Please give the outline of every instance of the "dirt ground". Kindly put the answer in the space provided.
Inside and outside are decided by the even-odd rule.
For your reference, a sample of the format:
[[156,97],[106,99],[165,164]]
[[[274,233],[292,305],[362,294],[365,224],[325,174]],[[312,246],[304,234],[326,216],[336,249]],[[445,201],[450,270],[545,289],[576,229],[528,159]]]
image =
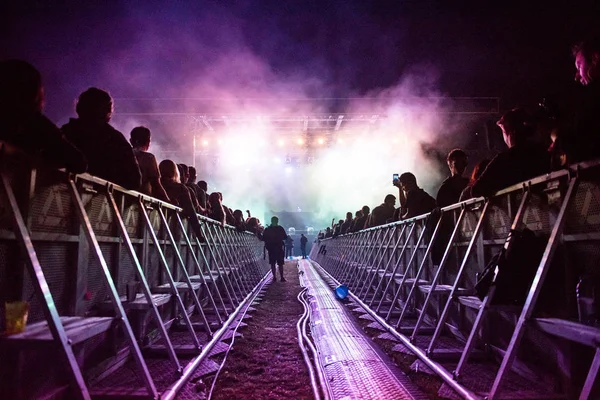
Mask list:
[[263,299],[252,314],[252,318],[244,321],[249,325],[239,331],[244,336],[237,338],[217,381],[212,398],[219,399],[313,399],[308,373],[297,341],[296,323],[304,310],[296,297],[301,289],[297,272],[296,263],[287,261],[284,267],[284,276],[288,282],[272,282],[265,292]]

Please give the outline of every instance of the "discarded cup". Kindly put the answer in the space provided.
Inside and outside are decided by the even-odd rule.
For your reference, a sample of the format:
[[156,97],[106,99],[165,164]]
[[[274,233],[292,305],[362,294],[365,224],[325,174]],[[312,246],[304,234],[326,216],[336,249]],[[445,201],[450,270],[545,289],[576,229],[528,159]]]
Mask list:
[[25,329],[27,322],[29,307],[29,303],[24,301],[18,301],[14,302],[6,302],[5,307],[6,335],[11,335],[15,334],[22,333]]
[[346,298],[348,294],[348,287],[345,285],[340,285],[335,288],[335,294],[338,299],[342,300]]
[[136,298],[139,285],[139,282],[135,281],[131,281],[126,284],[126,293],[127,301],[130,302],[134,302]]

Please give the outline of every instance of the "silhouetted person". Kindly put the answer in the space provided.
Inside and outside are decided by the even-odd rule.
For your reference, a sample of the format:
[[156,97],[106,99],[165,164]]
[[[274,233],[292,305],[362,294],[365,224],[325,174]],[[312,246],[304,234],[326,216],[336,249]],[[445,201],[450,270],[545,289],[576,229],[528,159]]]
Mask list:
[[235,223],[235,218],[233,214],[233,210],[230,208],[224,205],[223,204],[223,208],[225,212],[226,218],[226,223],[233,226]]
[[275,264],[279,265],[280,278],[282,282],[286,281],[283,275],[284,255],[284,242],[288,236],[283,228],[278,225],[279,219],[275,215],[271,219],[271,224],[263,232],[262,236],[265,243],[265,247],[269,254],[269,264],[270,264],[273,276],[273,280],[276,281],[276,273]]
[[9,60],[0,62],[0,139],[3,153],[22,152],[32,157],[32,161],[39,160],[48,165],[57,168],[65,168],[72,173],[84,173],[87,168],[87,163],[83,154],[71,143],[64,136],[57,126],[42,114],[44,99],[41,76],[37,69],[27,62],[19,60]]
[[257,218],[253,217],[250,217],[246,222],[246,229],[251,232],[255,234],[258,234],[259,232],[259,222]]
[[113,102],[111,96],[105,91],[95,88],[91,88],[80,94],[76,107],[78,119],[72,119],[61,128],[66,137],[84,154],[88,161],[88,172],[93,175],[129,189],[138,190],[141,184],[141,174],[132,148],[126,140],[122,133],[113,128],[109,123],[113,112]]
[[189,193],[189,191],[180,181],[179,171],[175,163],[171,160],[163,160],[159,165],[159,169],[161,176],[161,183],[165,190],[170,200],[171,204],[181,207],[183,210],[183,215],[187,217],[194,232],[201,242],[204,240],[201,230],[201,226]]
[[221,196],[219,192],[214,192],[209,195],[208,203],[210,207],[208,217],[216,221],[217,221],[223,225],[225,225],[226,221],[226,216],[221,201]]
[[357,218],[354,224],[353,232],[357,232],[365,228],[365,226],[366,222],[369,217],[370,213],[370,209],[367,205],[363,206],[361,212],[362,210],[361,216]]
[[234,218],[234,222],[233,227],[234,225],[238,232],[244,232],[246,229],[246,225],[245,220],[244,220],[242,211],[238,209],[236,209],[233,213]]
[[150,145],[151,133],[148,128],[141,126],[133,129],[130,134],[130,142],[133,148],[133,151],[138,163],[142,177],[142,183],[139,190],[140,192],[164,201],[170,201],[160,181],[160,173],[156,159],[154,155],[148,151]]
[[399,214],[399,219],[406,219],[411,218],[428,213],[436,207],[436,202],[434,198],[427,193],[421,188],[418,187],[416,178],[413,173],[407,172],[401,175],[393,184],[399,188],[400,203]]
[[178,169],[180,174],[181,183],[187,188],[190,193],[191,200],[197,213],[204,214],[205,210],[201,207],[197,199],[195,188],[191,187],[188,183],[189,179],[189,169],[187,165],[181,163],[176,165]]
[[438,191],[436,199],[437,207],[442,208],[457,203],[462,192],[469,182],[468,178],[463,177],[467,164],[468,159],[466,153],[460,149],[454,149],[447,155],[447,162],[451,175],[446,179],[444,181]]
[[368,227],[374,227],[382,225],[392,221],[394,215],[395,209],[396,198],[393,194],[388,194],[385,198],[383,203],[372,210],[371,215],[368,222]]
[[481,175],[491,160],[485,159],[477,164],[473,169],[469,183],[465,188],[461,194],[459,201],[464,201],[472,198],[471,193],[471,188],[474,183]]
[[293,256],[294,242],[293,238],[292,238],[288,235],[286,239],[285,240],[285,248],[286,252],[285,257],[291,259]]
[[208,190],[208,186],[206,181],[201,180],[197,182],[197,185],[200,190],[199,192],[198,201],[201,207],[205,209],[207,208],[207,204],[208,196],[207,194]]
[[[200,187],[196,182],[197,177],[197,173],[196,168],[192,166],[188,166],[188,173],[189,177],[186,185],[193,190],[197,200],[199,207],[198,212],[203,215],[207,214],[206,213],[206,191],[200,188]],[[201,201],[201,196],[203,198]]]
[[547,146],[547,150],[551,157],[551,170],[553,171],[561,169],[565,167],[567,162],[566,154],[561,146],[563,143],[559,138],[561,132],[566,132],[566,130],[564,118],[560,118],[560,114],[556,105],[547,99],[543,99],[538,105],[535,115],[535,120],[538,136],[542,145]]
[[353,216],[351,212],[347,212],[346,214],[346,218],[343,223],[341,229],[341,234],[345,234],[350,232],[350,228],[353,220]]
[[569,163],[600,158],[600,36],[595,36],[587,39],[572,47],[577,72],[574,78],[585,87],[578,102],[574,120],[572,140],[567,142],[566,150]]
[[567,162],[571,163],[600,158],[600,37],[596,36],[587,39],[572,47],[572,51],[575,61],[576,72],[575,80],[584,86],[580,96],[577,100],[572,130],[562,138],[562,146],[567,155]]
[[362,210],[359,210],[355,212],[355,216],[352,221],[350,225],[350,227],[348,233],[355,232],[355,228],[354,230],[357,221],[362,215]]
[[308,240],[305,236],[304,234],[301,234],[300,242],[300,246],[302,255],[302,258],[305,259],[307,258],[306,253],[306,248]]
[[515,109],[506,113],[497,123],[502,129],[505,143],[509,148],[492,159],[477,181],[472,185],[471,192],[472,197],[489,196],[500,190],[510,186],[547,173],[550,169],[550,156],[546,148],[534,140],[535,127],[526,111],[519,109]]

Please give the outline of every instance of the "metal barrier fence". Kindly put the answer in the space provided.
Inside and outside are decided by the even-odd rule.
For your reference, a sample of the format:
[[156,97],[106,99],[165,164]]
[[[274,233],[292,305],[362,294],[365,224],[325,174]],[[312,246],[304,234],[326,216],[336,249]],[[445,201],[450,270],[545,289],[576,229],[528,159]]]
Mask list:
[[[478,198],[453,205],[434,213],[322,241],[312,249],[311,256],[333,278],[349,287],[354,298],[365,304],[374,319],[382,324],[426,362],[433,370],[464,397],[496,399],[512,390],[517,398],[588,398],[600,389],[594,386],[600,367],[600,326],[578,322],[575,291],[578,276],[590,276],[598,282],[600,274],[600,161],[577,165],[503,190],[490,199]],[[477,276],[497,253],[509,254],[512,250],[519,258],[492,268],[493,283],[482,301],[474,289]],[[521,265],[535,253],[535,243],[539,244],[539,256],[533,265]],[[525,286],[520,296],[506,298],[507,283],[514,296],[522,282]],[[525,229],[534,233],[530,242],[521,238]],[[568,343],[578,343],[582,349]]]
[[[115,388],[96,386],[108,373],[131,362],[144,396],[155,399],[183,374],[189,378],[189,366],[198,366],[198,358],[205,346],[212,346],[211,337],[219,335],[263,280],[270,268],[263,260],[263,245],[255,236],[200,216],[201,236],[194,233],[179,208],[88,175],[70,176],[60,171],[23,168],[18,161],[4,157],[0,165],[0,333],[5,331],[5,302],[27,301],[29,305],[29,321],[25,332],[0,338],[0,393],[8,398],[36,398],[47,394],[68,393],[67,397],[86,399],[93,395],[106,395]],[[169,359],[172,380],[158,384],[148,357]]]

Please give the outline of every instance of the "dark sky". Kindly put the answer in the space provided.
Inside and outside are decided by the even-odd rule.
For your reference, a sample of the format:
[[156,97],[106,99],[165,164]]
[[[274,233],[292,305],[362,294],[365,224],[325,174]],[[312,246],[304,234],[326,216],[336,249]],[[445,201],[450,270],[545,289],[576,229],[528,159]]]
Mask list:
[[[576,2],[560,7],[547,2],[522,5],[460,2],[462,6],[453,6],[451,1],[313,1],[142,1],[33,1],[3,1],[0,58],[24,58],[36,65],[43,73],[47,95],[47,114],[57,119],[64,118],[79,91],[93,85],[109,88],[114,97],[187,97],[181,91],[192,77],[211,75],[215,60],[239,51],[252,54],[266,64],[278,80],[319,80],[313,92],[308,84],[307,94],[317,97],[342,97],[359,96],[394,85],[405,73],[417,73],[421,70],[436,71],[441,93],[451,96],[500,96],[503,108],[529,104],[546,95],[562,98],[574,85],[570,44],[597,24],[600,6],[594,1]],[[244,61],[232,61],[238,64],[235,79],[244,80]],[[215,82],[227,85],[227,77],[220,76]]]

